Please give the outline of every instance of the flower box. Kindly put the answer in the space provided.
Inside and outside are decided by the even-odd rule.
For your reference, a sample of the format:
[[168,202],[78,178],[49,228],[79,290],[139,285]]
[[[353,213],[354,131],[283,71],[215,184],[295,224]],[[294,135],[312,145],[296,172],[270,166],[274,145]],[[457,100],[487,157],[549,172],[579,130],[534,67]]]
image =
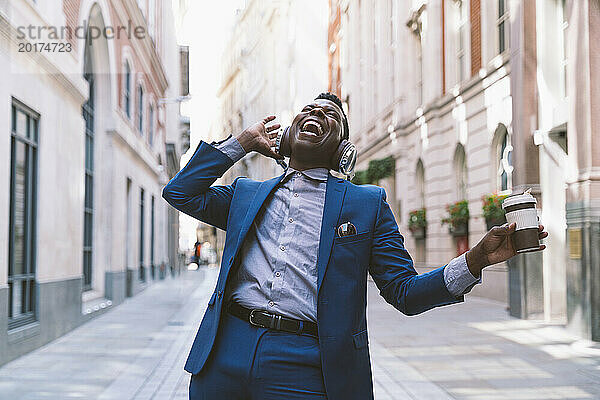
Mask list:
[[409,229],[415,239],[424,239],[426,235],[427,222],[426,219],[426,211],[424,207],[420,209],[414,210],[409,212]]
[[482,196],[482,204],[483,216],[485,219],[488,232],[492,227],[502,225],[506,222],[505,215],[502,205],[503,200],[508,196],[504,195],[500,195],[496,193],[491,194]]
[[469,207],[468,201],[464,200],[452,204],[447,205],[446,210],[449,215],[441,220],[442,225],[448,224],[449,228],[449,233],[455,237],[468,235]]

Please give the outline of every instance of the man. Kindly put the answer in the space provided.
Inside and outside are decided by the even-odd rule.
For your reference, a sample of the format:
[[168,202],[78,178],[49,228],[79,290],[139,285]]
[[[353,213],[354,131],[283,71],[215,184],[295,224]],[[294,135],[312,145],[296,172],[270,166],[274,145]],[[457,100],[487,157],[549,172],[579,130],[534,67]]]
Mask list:
[[[414,315],[436,307],[464,301],[464,295],[479,281],[482,268],[516,255],[509,238],[516,226],[495,227],[468,253],[433,271],[417,275],[382,189],[371,185],[358,186],[330,174],[331,160],[341,141],[349,136],[347,119],[339,99],[334,94],[322,93],[296,116],[289,130],[290,166],[281,176],[262,182],[239,177],[229,186],[210,186],[234,163],[252,150],[278,160],[283,157],[273,150],[279,124],[273,124],[274,116],[270,116],[248,128],[238,135],[212,145],[201,142],[190,161],[164,188],[163,197],[177,209],[207,223],[227,231],[219,278],[184,369],[192,374],[189,399],[299,399],[361,400],[373,398],[366,320],[366,292],[367,272],[371,275],[385,300],[404,314]],[[540,225],[540,237],[547,236]]]

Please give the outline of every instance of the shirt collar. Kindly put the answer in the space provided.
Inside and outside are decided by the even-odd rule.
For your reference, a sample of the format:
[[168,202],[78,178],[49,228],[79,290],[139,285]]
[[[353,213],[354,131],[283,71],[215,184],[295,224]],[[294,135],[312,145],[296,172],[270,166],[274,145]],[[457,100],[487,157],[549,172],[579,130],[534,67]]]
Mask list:
[[310,179],[325,182],[323,181],[327,181],[329,170],[326,168],[317,168],[307,169],[302,171],[298,171],[289,166],[285,173],[285,178],[296,172],[300,172],[303,175]]

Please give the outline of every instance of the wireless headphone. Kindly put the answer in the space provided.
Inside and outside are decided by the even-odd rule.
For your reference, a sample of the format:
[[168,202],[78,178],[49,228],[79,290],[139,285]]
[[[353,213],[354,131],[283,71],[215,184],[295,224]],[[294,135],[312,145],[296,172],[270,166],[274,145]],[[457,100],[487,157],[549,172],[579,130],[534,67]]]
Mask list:
[[[352,176],[357,157],[357,151],[355,145],[346,139],[342,139],[332,158],[330,165],[330,169],[337,171],[346,176]],[[275,151],[282,156],[289,157],[291,154],[291,148],[289,136],[290,127],[288,125],[284,130],[280,130],[276,138]]]

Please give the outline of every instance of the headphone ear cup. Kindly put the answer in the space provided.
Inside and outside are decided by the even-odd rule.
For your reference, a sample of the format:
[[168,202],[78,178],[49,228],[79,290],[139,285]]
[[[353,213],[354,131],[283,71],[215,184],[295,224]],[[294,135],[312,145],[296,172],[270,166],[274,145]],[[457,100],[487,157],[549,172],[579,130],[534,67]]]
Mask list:
[[357,157],[357,153],[355,145],[349,141],[344,138],[340,143],[332,159],[332,164],[331,169],[339,172],[345,175],[351,175],[354,169],[356,162]]
[[280,131],[276,139],[275,151],[279,154],[285,157],[291,157],[291,147],[289,137],[289,132],[290,128],[288,125],[284,130]]

